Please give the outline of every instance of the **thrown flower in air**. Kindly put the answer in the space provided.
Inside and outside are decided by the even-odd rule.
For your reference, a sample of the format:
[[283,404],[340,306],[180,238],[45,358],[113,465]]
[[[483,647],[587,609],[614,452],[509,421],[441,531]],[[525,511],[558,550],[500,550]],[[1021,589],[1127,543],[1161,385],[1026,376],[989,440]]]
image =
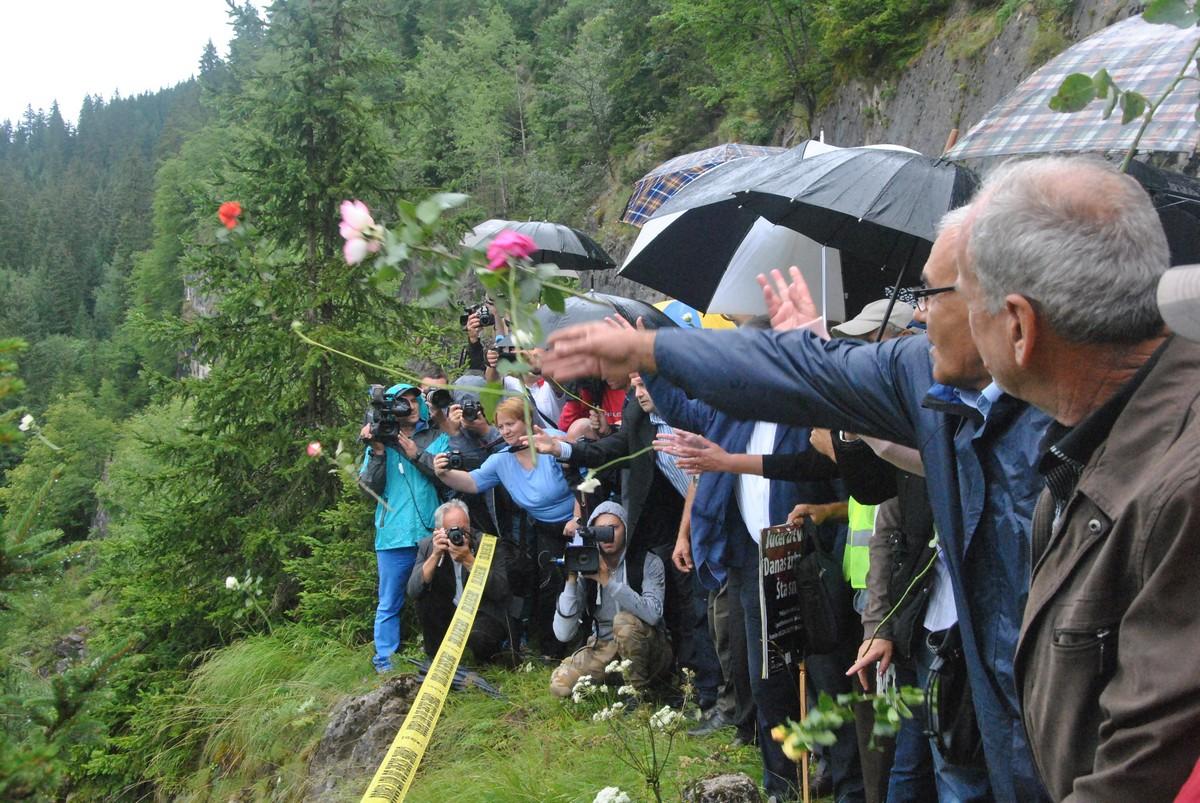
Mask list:
[[381,249],[381,228],[375,222],[368,208],[363,202],[356,200],[344,200],[340,207],[341,219],[338,231],[345,240],[343,251],[344,257],[349,265],[355,265],[363,261],[369,253],[376,253]]
[[18,426],[18,429],[23,432],[27,432],[33,427],[35,419],[31,414],[25,414],[22,418]]
[[318,441],[312,441],[307,446],[306,451],[309,457],[319,457],[322,453],[322,444]]
[[226,228],[232,230],[238,225],[238,219],[242,213],[242,208],[239,202],[235,201],[228,201],[221,204],[218,210],[218,215],[221,222]]
[[237,590],[239,587],[239,583],[238,579],[234,576],[228,576],[225,581],[225,587],[229,590]]
[[589,474],[582,482],[577,485],[577,490],[585,494],[593,493],[600,487],[600,480],[595,476]]
[[538,248],[535,242],[527,236],[506,228],[494,237],[489,244],[486,253],[488,260],[488,268],[493,271],[501,269],[509,264],[510,259],[528,259]]

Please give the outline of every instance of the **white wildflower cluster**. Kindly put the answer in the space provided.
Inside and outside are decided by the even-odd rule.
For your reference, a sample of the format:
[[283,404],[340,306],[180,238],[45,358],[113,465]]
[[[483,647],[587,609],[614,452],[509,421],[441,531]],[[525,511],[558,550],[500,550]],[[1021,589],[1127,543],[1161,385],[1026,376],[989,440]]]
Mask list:
[[225,581],[225,586],[227,590],[238,590],[239,586],[239,580],[234,576],[228,576]]
[[35,418],[30,414],[26,414],[22,418],[17,428],[22,432],[27,432],[35,425]]
[[621,713],[625,708],[625,704],[619,701],[593,714],[592,720],[597,722],[610,720]]
[[669,706],[663,706],[661,709],[653,714],[650,719],[650,726],[655,729],[660,730],[666,730],[679,723],[684,719],[683,714],[674,710]]
[[604,671],[609,674],[615,673],[619,673],[623,675],[631,668],[633,662],[629,659],[622,660],[614,660],[607,665]]
[[535,667],[534,663],[530,661],[526,661],[520,668],[520,671],[524,673],[530,673],[534,671]]
[[591,695],[596,691],[596,687],[593,683],[590,675],[584,675],[577,680],[572,689],[572,701],[578,704]]
[[618,688],[617,693],[620,696],[633,696],[637,694],[636,689],[632,685],[626,684]]
[[599,791],[594,799],[593,803],[632,803],[628,794],[620,790],[620,788],[615,786],[603,788]]

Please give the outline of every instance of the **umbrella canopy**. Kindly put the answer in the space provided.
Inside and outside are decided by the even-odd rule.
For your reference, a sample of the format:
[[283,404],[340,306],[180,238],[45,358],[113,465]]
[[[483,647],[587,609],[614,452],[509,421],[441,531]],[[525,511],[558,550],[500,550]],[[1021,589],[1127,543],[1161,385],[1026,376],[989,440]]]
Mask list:
[[808,158],[791,170],[767,179],[741,197],[747,205],[772,222],[793,229],[819,243],[847,252],[867,263],[886,267],[914,278],[924,264],[935,236],[937,223],[946,212],[967,202],[978,183],[973,173],[948,161],[927,157],[911,151],[876,148],[848,148]]
[[[1103,120],[1104,101],[1098,100],[1077,113],[1052,112],[1048,104],[1068,75],[1075,73],[1093,74],[1105,67],[1116,84],[1126,90],[1135,90],[1154,102],[1172,82],[1200,37],[1200,28],[1146,23],[1139,14],[1108,27],[1076,44],[1042,67],[999,103],[944,156],[950,159],[965,159],[995,156],[1054,152],[1128,150],[1140,126],[1140,118],[1122,126],[1119,112]],[[1140,151],[1191,151],[1195,149],[1200,128],[1195,118],[1196,100],[1193,82],[1186,82],[1157,109],[1138,145]],[[1194,65],[1188,67],[1188,75],[1198,75]]]
[[490,219],[478,225],[463,238],[463,246],[484,250],[496,235],[505,230],[511,230],[529,237],[537,244],[538,248],[531,256],[535,263],[552,263],[565,270],[597,270],[615,268],[617,263],[594,240],[584,233],[566,225],[547,222],[522,222],[497,219]]
[[1171,266],[1200,263],[1200,181],[1181,174],[1156,168],[1144,163],[1132,161],[1126,171],[1145,188],[1155,207],[1165,231],[1170,249]]
[[841,273],[839,255],[786,227],[773,225],[734,195],[759,186],[769,178],[794,171],[804,158],[838,149],[811,140],[778,155],[740,159],[715,168],[676,194],[646,223],[621,268],[621,274],[702,310],[731,314],[762,314],[766,310],[755,276],[774,268],[798,265],[814,288],[823,288],[828,316],[843,317]]
[[675,157],[653,169],[636,183],[620,220],[640,226],[655,213],[661,204],[702,175],[722,164],[747,157],[754,157],[780,153],[786,149],[779,147],[746,145],[735,143],[729,143]]
[[660,310],[669,317],[681,328],[728,329],[736,328],[733,323],[720,315],[703,313],[677,299],[672,299],[653,304],[655,308]]
[[676,326],[675,322],[661,311],[648,303],[633,299],[592,291],[580,295],[566,297],[564,312],[558,313],[545,306],[540,307],[536,314],[543,340],[556,330],[579,324],[597,321],[616,314],[633,324],[641,317],[646,328],[652,329]]

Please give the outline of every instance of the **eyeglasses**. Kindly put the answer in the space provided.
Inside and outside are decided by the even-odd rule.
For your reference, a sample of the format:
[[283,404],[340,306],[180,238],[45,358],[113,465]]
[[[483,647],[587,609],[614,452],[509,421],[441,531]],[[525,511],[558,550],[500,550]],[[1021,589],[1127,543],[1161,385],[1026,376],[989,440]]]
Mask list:
[[927,287],[916,288],[911,291],[911,298],[917,310],[925,312],[928,308],[927,298],[940,294],[953,291],[957,288],[953,285],[935,288],[925,288]]

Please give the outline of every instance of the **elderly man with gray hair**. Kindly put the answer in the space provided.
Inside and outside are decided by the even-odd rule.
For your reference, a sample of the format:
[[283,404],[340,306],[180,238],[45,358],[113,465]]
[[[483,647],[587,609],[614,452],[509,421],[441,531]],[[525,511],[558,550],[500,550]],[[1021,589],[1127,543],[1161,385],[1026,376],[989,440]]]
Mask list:
[[1150,199],[1135,181],[1095,159],[1054,157],[1006,165],[990,175],[973,207],[958,286],[967,302],[972,335],[990,374],[1006,391],[1035,405],[1053,418],[1038,469],[1047,483],[1034,514],[1031,557],[1034,567],[1015,664],[1023,716],[1036,766],[1050,794],[1059,801],[1172,800],[1200,753],[1200,674],[1192,658],[1200,639],[1200,511],[1200,347],[1167,332],[1156,305],[1156,285],[1170,263],[1166,238]]
[[[423,636],[424,651],[431,657],[436,653],[448,628],[471,572],[481,539],[480,533],[471,527],[469,510],[463,501],[454,499],[435,509],[433,533],[418,543],[416,561],[407,586],[408,597],[415,599]],[[508,578],[507,551],[497,548],[484,588],[482,598],[466,644],[477,659],[487,661],[499,654],[505,645],[512,643],[512,631],[508,615],[511,599]]]

